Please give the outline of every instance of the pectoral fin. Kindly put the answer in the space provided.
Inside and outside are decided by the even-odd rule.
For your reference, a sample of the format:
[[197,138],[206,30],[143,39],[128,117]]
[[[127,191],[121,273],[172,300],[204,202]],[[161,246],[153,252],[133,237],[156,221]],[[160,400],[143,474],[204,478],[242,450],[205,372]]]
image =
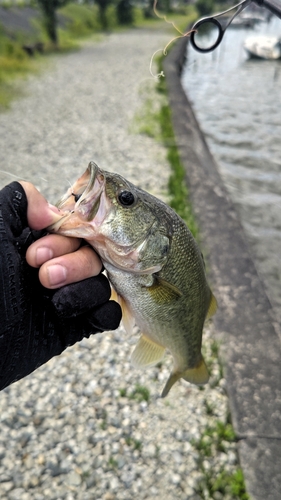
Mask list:
[[115,300],[113,301],[119,302],[119,297],[116,291],[112,286],[111,289],[111,295],[110,300]]
[[156,302],[161,304],[165,304],[178,299],[182,296],[182,292],[174,285],[168,282],[164,279],[154,274],[154,284],[147,288],[147,289],[153,297]]
[[117,293],[113,287],[111,290],[111,300],[114,300],[119,303],[120,306],[122,310],[122,321],[125,329],[128,334],[131,335],[135,324],[135,319],[130,310],[125,300],[119,295]]
[[171,388],[175,383],[175,382],[181,378],[191,383],[198,385],[202,385],[208,382],[209,378],[209,374],[203,356],[200,361],[196,367],[188,369],[183,372],[175,372],[171,374],[162,392],[161,397],[164,398],[169,392]]
[[165,352],[165,348],[149,339],[146,335],[142,335],[139,340],[133,352],[131,357],[131,361],[134,367],[138,368],[142,368],[153,365],[160,361],[163,357]]

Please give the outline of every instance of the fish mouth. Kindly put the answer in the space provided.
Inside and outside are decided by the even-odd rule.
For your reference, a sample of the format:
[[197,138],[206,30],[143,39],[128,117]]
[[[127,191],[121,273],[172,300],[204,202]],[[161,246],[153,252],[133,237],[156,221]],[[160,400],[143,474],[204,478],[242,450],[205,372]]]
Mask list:
[[101,197],[105,187],[106,180],[104,175],[95,162],[91,161],[84,173],[58,202],[56,205],[62,214],[60,219],[46,229],[51,232],[60,232],[60,234],[71,235],[76,236],[76,231],[78,228],[86,225],[96,217],[101,208],[102,208],[99,219],[103,219],[105,214],[105,207],[102,207]]

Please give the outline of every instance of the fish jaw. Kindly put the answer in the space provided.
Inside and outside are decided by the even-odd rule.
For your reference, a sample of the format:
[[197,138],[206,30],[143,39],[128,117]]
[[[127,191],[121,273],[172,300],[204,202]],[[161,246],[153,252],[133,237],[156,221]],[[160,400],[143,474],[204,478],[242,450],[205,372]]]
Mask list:
[[58,232],[63,235],[83,238],[87,240],[97,237],[99,228],[110,211],[111,205],[110,201],[105,197],[105,177],[98,167],[94,162],[90,162],[87,169],[84,173],[67,192],[61,200],[57,203],[57,207],[61,210],[61,218],[46,229],[51,232]]

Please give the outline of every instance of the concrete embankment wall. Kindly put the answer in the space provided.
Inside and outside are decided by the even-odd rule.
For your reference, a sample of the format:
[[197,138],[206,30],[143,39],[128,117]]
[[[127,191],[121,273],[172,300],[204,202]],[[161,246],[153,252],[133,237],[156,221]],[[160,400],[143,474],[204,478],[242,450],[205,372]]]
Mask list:
[[186,178],[195,215],[199,224],[203,250],[207,258],[211,284],[219,305],[214,321],[217,338],[221,343],[221,354],[227,386],[233,425],[238,438],[238,447],[241,465],[244,472],[247,490],[252,500],[279,500],[281,496],[281,343],[273,316],[271,306],[249,250],[238,215],[221,178],[215,161],[210,152],[195,115],[182,87],[180,79],[181,71],[186,58],[187,39],[182,37],[164,61],[164,70],[167,82],[175,135],[181,158],[186,170]]

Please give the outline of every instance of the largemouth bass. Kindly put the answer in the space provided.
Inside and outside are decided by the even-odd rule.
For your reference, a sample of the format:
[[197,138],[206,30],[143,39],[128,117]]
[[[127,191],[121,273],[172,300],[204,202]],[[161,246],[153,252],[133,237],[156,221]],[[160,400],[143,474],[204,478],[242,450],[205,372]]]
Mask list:
[[126,330],[131,333],[135,322],[140,330],[141,336],[132,354],[132,362],[135,367],[142,368],[158,363],[163,357],[167,349],[172,354],[174,362],[173,370],[162,392],[162,397],[166,396],[175,382],[181,378],[195,384],[207,383],[209,376],[201,351],[203,325],[207,317],[212,315],[216,308],[216,301],[207,283],[203,258],[196,242],[183,220],[166,204],[148,193],[138,188],[119,175],[101,170],[94,162],[90,162],[86,171],[67,192],[57,205],[62,214],[61,219],[47,229],[53,232],[85,239],[99,254],[123,312],[122,318]]

